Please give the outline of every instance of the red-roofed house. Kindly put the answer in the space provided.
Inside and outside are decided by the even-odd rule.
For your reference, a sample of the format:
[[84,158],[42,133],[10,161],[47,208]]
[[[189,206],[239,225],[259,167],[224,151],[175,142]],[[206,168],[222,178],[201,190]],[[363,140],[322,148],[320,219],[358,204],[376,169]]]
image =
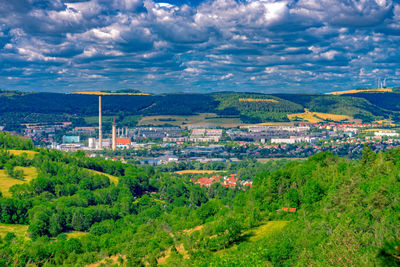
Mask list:
[[116,138],[116,144],[117,148],[120,148],[125,149],[130,148],[131,143],[131,139],[129,138]]

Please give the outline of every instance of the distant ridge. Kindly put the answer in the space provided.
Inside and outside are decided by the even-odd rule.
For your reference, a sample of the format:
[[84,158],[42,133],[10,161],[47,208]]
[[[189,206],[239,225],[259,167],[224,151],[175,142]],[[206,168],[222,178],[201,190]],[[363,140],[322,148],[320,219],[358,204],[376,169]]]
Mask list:
[[370,89],[365,89],[355,90],[339,91],[326,93],[324,94],[331,95],[335,95],[352,94],[356,93],[371,92],[393,92],[393,89],[391,88],[374,88]]

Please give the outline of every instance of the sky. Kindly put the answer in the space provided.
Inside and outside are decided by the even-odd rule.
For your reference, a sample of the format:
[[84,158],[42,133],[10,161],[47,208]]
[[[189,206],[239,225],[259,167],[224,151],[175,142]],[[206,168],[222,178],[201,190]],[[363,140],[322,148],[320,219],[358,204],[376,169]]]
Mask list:
[[0,0],[0,89],[14,90],[62,92],[110,90],[130,88],[152,93],[181,92],[252,91],[266,93],[288,93],[325,92],[352,89],[359,87],[376,87],[379,80],[385,80],[388,87],[400,85],[400,0],[250,0],[246,1],[224,0],[203,1],[199,0],[93,0],[89,1],[71,0]]

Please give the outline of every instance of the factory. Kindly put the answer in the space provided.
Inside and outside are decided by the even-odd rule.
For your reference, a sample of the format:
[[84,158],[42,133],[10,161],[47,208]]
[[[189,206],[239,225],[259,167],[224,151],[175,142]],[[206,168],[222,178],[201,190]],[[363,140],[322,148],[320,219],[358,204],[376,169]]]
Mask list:
[[98,126],[99,134],[99,139],[97,140],[94,138],[89,138],[88,144],[88,148],[97,150],[108,149],[116,150],[117,148],[122,149],[126,149],[131,147],[131,141],[128,135],[128,128],[123,129],[117,128],[116,129],[115,116],[112,125],[112,135],[111,139],[103,139],[102,126],[102,107],[101,96],[99,96],[99,128]]
[[[116,128],[115,116],[112,125],[112,129],[111,138],[103,138],[102,111],[102,98],[103,97],[99,96],[98,103],[99,103],[98,112],[98,138],[91,137],[87,140],[88,142],[86,147],[84,144],[79,143],[81,140],[79,135],[69,136],[63,136],[62,140],[62,144],[53,143],[52,148],[65,151],[86,150],[97,150],[110,149],[114,150],[119,149],[126,149],[131,147],[131,140],[128,136],[128,129],[118,128]],[[77,127],[75,132],[83,131],[85,133],[95,133],[91,130],[96,128],[94,127]]]

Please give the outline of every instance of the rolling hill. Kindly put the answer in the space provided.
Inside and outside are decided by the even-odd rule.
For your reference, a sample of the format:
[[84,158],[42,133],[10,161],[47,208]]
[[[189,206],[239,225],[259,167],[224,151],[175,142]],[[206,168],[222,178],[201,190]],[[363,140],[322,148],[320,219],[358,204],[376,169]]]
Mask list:
[[[365,122],[387,119],[400,120],[399,114],[400,92],[360,92],[353,94],[336,95],[318,94],[271,94],[222,92],[209,94],[191,94],[181,93],[154,95],[138,94],[123,95],[103,93],[103,114],[105,118],[117,117],[118,126],[134,126],[141,120],[159,125],[166,125],[175,118],[161,117],[160,121],[151,122],[150,118],[157,118],[157,116],[190,116],[202,114],[217,114],[214,119],[230,119],[224,124],[243,123],[288,122],[288,114],[302,113],[306,109],[312,112],[349,116]],[[9,130],[18,129],[21,123],[50,122],[70,121],[77,125],[95,125],[98,111],[98,96],[94,94],[25,93],[17,92],[13,93],[0,91],[0,124],[6,125]],[[184,120],[180,124],[185,124]]]

